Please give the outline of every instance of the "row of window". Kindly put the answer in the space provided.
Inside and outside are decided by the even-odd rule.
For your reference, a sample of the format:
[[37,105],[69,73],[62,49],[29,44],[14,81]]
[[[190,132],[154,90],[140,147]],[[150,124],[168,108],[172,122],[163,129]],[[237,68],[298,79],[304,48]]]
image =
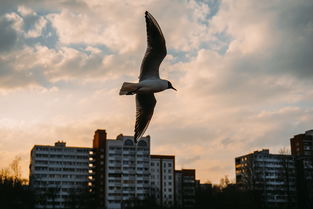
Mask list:
[[[141,167],[137,167],[136,169],[133,167],[123,167],[123,170],[127,170],[134,171],[134,170],[141,171],[148,171],[149,169],[150,168],[144,167],[145,168]],[[121,167],[109,167],[109,170],[121,170]]]
[[86,178],[87,180],[88,176],[86,175],[66,175],[62,174],[64,175],[60,174],[35,174],[32,176],[38,179],[45,178],[59,178],[72,179],[76,178],[77,179],[84,179]]
[[34,180],[34,185],[45,185],[43,186],[50,185],[77,185],[86,186],[87,184],[87,182],[83,181],[85,182],[69,181],[44,181],[36,180],[35,182]]
[[41,157],[46,158],[51,158],[66,159],[87,159],[90,157],[87,155],[66,155],[50,154],[36,154],[35,156],[39,158]]
[[37,146],[36,145],[35,150],[44,151],[50,151],[61,152],[59,151],[64,152],[71,152],[88,153],[90,150],[90,148],[81,148],[83,149],[75,148],[71,148],[67,147],[69,148],[53,147],[45,147]]
[[[131,161],[133,160],[127,161],[129,160],[123,160],[123,164],[127,164],[125,165],[131,164],[135,165],[135,162],[137,161]],[[148,163],[148,159],[147,161],[138,160],[137,163],[137,164],[141,164]],[[110,159],[109,163],[111,161]]]
[[150,182],[147,180],[129,180],[113,179],[109,179],[108,182],[111,183],[120,183],[129,184],[142,183],[147,184]]
[[[170,181],[168,182],[163,182],[164,187],[168,186],[172,186],[172,182]],[[151,185],[156,185],[156,182],[155,181],[151,181]]]
[[147,157],[148,159],[149,155],[149,152],[144,153],[142,152],[139,153],[134,150],[135,151],[125,151],[124,149],[124,152],[120,151],[109,150],[109,156],[121,156],[123,153],[123,156],[128,156],[133,157],[137,156],[138,158],[141,157]]
[[84,166],[88,166],[88,162],[84,162],[70,161],[56,161],[40,160],[35,160],[34,163],[42,164],[47,165],[49,164],[54,165],[73,165],[78,166],[76,165]]
[[[135,195],[134,193],[108,193],[109,196],[114,197],[120,196],[129,197],[135,197]],[[146,194],[145,193],[141,194],[137,194],[136,196],[139,197],[145,197],[149,195],[150,194]]]
[[[164,180],[168,180],[166,179],[171,180],[172,180],[172,176],[170,175],[166,176],[165,174],[163,177]],[[151,178],[154,179],[159,179],[160,177],[160,175],[151,175]]]
[[136,177],[134,176],[141,177],[149,177],[149,174],[134,174],[136,173],[131,174],[127,174],[123,173],[124,174],[120,173],[109,173],[108,176],[111,177]]
[[83,172],[87,173],[88,171],[88,169],[78,168],[63,168],[55,167],[57,168],[49,167],[39,166],[35,166],[35,170],[38,171],[59,171],[74,172]]
[[[173,165],[173,163],[165,163],[164,161],[163,166],[164,167],[172,167]],[[151,162],[151,166],[159,166],[159,162]]]
[[[171,169],[163,169],[162,172],[165,173],[171,173],[174,171]],[[161,171],[158,169],[151,168],[151,172],[156,172],[154,171],[159,172]]]

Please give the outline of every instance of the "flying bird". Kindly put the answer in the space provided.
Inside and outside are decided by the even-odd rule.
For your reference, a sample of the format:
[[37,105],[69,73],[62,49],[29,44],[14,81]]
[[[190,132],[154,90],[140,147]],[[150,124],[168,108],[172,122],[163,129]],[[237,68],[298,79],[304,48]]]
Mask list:
[[150,13],[146,11],[145,14],[146,25],[147,39],[147,48],[143,59],[141,65],[139,78],[139,82],[137,83],[124,82],[120,90],[119,95],[132,95],[136,94],[136,120],[134,134],[134,140],[136,144],[137,141],[145,132],[153,115],[154,109],[156,104],[156,100],[154,94],[155,93],[163,91],[167,89],[171,89],[176,90],[168,80],[160,79],[159,72],[159,67],[161,63],[165,57],[167,53],[165,40],[162,32],[160,27],[154,17]]

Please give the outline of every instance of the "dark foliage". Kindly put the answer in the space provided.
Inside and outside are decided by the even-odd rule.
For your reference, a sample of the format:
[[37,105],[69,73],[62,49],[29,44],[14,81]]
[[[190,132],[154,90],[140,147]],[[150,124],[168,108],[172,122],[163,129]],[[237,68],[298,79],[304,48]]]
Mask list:
[[96,209],[97,207],[97,206],[93,193],[90,192],[86,190],[82,190],[84,191],[72,191],[70,194],[68,199],[66,203],[66,208],[73,209]]
[[1,209],[30,209],[34,208],[35,201],[35,197],[34,194],[25,183],[26,182],[16,177],[12,177],[1,174],[0,177],[0,195]]

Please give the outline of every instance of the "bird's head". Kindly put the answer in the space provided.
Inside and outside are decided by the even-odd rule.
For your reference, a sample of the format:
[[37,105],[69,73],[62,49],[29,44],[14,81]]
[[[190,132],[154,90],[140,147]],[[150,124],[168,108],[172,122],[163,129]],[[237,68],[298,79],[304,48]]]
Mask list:
[[168,89],[172,89],[176,91],[178,91],[172,86],[171,82],[168,81]]

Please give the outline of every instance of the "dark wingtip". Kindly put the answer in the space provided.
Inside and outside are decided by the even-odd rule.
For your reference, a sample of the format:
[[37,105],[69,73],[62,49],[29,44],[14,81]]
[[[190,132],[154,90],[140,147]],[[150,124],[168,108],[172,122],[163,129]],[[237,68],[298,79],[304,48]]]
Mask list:
[[147,18],[152,15],[147,11],[145,11],[145,17]]
[[148,17],[148,13],[149,15],[148,11],[145,11],[145,17],[147,22]]

